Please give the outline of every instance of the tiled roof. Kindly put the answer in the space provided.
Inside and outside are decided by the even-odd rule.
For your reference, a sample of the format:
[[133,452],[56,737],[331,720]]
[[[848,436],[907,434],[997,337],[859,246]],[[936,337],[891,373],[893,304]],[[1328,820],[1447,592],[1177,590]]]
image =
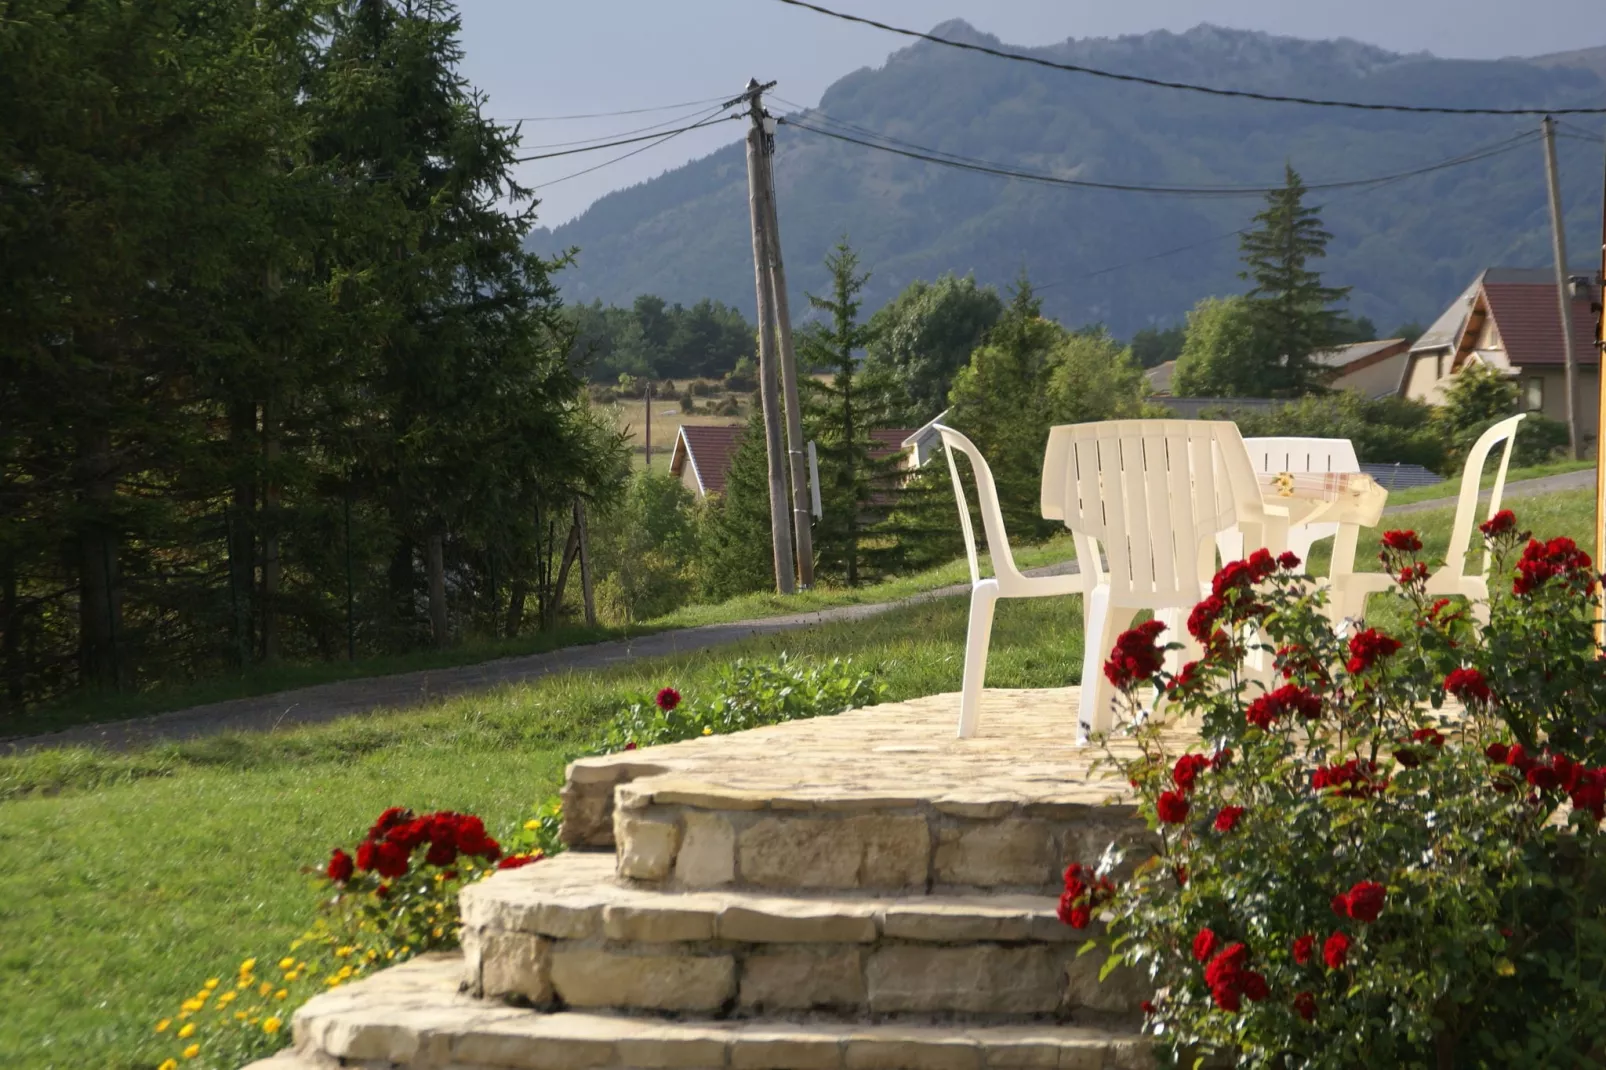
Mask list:
[[704,494],[723,493],[735,453],[746,430],[745,424],[728,426],[682,425],[671,462],[671,470],[677,473],[681,470],[677,465],[691,464]]
[[1404,348],[1402,339],[1397,338],[1352,343],[1313,353],[1312,358],[1316,363],[1329,368],[1342,370],[1373,356]]
[[[1554,279],[1547,281],[1496,281],[1501,277],[1492,270],[1485,278],[1483,291],[1509,362],[1515,366],[1562,365],[1565,360],[1563,334]],[[1590,306],[1593,288],[1591,284],[1589,293],[1581,293],[1570,301],[1576,356],[1580,367],[1598,364],[1598,351],[1593,343],[1596,330],[1595,315]]]
[[914,434],[916,429],[901,429],[880,428],[869,431],[869,437],[873,441],[869,452],[872,459],[883,459],[903,451],[903,442]]

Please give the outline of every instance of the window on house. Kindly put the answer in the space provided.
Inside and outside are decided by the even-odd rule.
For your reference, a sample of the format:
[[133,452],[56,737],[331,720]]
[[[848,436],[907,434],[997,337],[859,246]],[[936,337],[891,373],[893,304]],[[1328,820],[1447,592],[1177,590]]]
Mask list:
[[1526,410],[1532,412],[1542,409],[1544,400],[1544,380],[1540,377],[1529,377],[1526,382],[1525,393],[1524,397]]

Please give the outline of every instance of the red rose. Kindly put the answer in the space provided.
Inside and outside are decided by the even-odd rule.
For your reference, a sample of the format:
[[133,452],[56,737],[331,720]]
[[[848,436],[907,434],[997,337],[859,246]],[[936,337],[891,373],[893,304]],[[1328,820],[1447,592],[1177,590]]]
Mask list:
[[390,888],[388,884],[381,883],[375,888],[373,893],[376,898],[383,899],[387,898],[390,892]]
[[1192,943],[1192,953],[1195,960],[1201,963],[1207,963],[1214,954],[1218,945],[1218,938],[1210,928],[1202,928],[1196,935]]
[[391,827],[411,817],[411,811],[403,807],[392,807],[385,810],[376,821],[369,831],[367,839],[382,840]]
[[1510,767],[1516,769],[1521,773],[1526,773],[1534,764],[1533,760],[1528,756],[1525,748],[1521,743],[1511,745],[1508,749],[1505,763]]
[[1332,970],[1341,969],[1345,964],[1348,951],[1351,945],[1351,939],[1343,932],[1334,932],[1328,937],[1323,946],[1323,960],[1327,967]]
[[1223,748],[1215,753],[1210,760],[1212,770],[1218,772],[1228,767],[1231,763],[1233,759],[1233,752],[1231,748]]
[[431,843],[424,860],[430,865],[438,867],[444,867],[452,865],[457,857],[457,851],[455,845],[451,842]]
[[1413,731],[1411,738],[1413,742],[1429,745],[1437,749],[1442,749],[1446,738],[1436,729],[1429,727],[1424,727]]
[[1528,784],[1540,791],[1552,791],[1560,786],[1561,780],[1553,768],[1535,764],[1526,771],[1525,778]]
[[1379,660],[1392,655],[1400,649],[1401,645],[1400,641],[1369,628],[1349,638],[1348,648],[1351,655],[1346,667],[1350,675],[1357,675],[1368,670]]
[[329,880],[343,885],[353,877],[355,870],[355,865],[352,858],[342,849],[337,848],[333,851],[326,868],[326,875]]
[[1162,822],[1168,824],[1179,824],[1186,820],[1189,810],[1189,804],[1185,796],[1176,791],[1166,791],[1159,796],[1156,803],[1157,815]]
[[1258,1002],[1267,998],[1269,994],[1269,986],[1263,974],[1253,971],[1246,971],[1243,975],[1242,988],[1243,992],[1251,1001]]
[[1343,893],[1332,895],[1330,902],[1330,909],[1336,915],[1342,918],[1348,916],[1348,903],[1347,898]]
[[1269,731],[1282,711],[1269,693],[1258,696],[1247,708],[1245,712],[1246,722],[1263,731]]
[[1277,561],[1280,567],[1286,570],[1291,571],[1299,568],[1302,562],[1298,556],[1291,551],[1284,550],[1278,557]]
[[1163,664],[1163,651],[1154,643],[1165,627],[1162,621],[1152,619],[1122,633],[1104,667],[1105,676],[1118,688],[1129,688],[1157,674]]
[[1478,526],[1480,530],[1486,537],[1494,537],[1512,531],[1516,524],[1514,513],[1508,509],[1503,509]]
[[1475,668],[1463,667],[1454,670],[1446,676],[1444,684],[1445,691],[1459,699],[1464,703],[1486,705],[1492,700],[1492,692],[1483,674]]
[[1575,810],[1589,812],[1598,822],[1606,817],[1606,786],[1596,773],[1576,782],[1571,792],[1570,802]]
[[1277,561],[1266,548],[1257,548],[1246,561],[1252,579],[1256,582],[1261,582],[1274,573],[1277,567]]
[[633,751],[637,749],[637,744],[633,741],[628,741],[623,749],[626,751]]
[[409,853],[428,839],[429,823],[426,819],[414,819],[393,826],[387,833],[385,839],[389,842],[397,845]]
[[1240,942],[1235,942],[1215,954],[1206,967],[1205,978],[1216,1006],[1221,1009],[1235,1012],[1241,1008],[1241,996],[1248,994],[1251,999],[1264,998],[1265,982],[1263,977],[1247,969],[1248,947]]
[[1310,934],[1305,934],[1293,940],[1292,951],[1293,957],[1297,965],[1307,965],[1311,958],[1314,950],[1314,936]]
[[658,708],[665,712],[671,711],[677,707],[682,699],[679,691],[671,687],[664,687],[655,695],[655,702]]
[[1412,553],[1419,552],[1423,545],[1415,530],[1394,530],[1385,532],[1382,537],[1382,544],[1388,549],[1403,553]]
[[1425,564],[1419,562],[1408,565],[1400,571],[1396,578],[1396,582],[1403,588],[1410,587],[1418,583],[1426,581],[1430,574],[1429,570]]
[[1227,833],[1232,831],[1245,810],[1242,806],[1224,806],[1218,813],[1214,822],[1214,827],[1218,832]]
[[1313,1020],[1316,1013],[1316,1002],[1312,993],[1308,991],[1302,991],[1294,997],[1293,1006],[1296,1012],[1304,1021],[1309,1022]]
[[1091,921],[1091,911],[1088,906],[1080,904],[1070,906],[1068,909],[1064,908],[1062,896],[1062,908],[1060,912],[1061,921],[1078,930],[1087,928]]
[[1319,767],[1312,773],[1312,787],[1316,790],[1334,789],[1337,795],[1348,798],[1363,798],[1381,791],[1388,785],[1387,777],[1374,779],[1377,769],[1376,764],[1368,760],[1351,759],[1346,762],[1327,767]]
[[1177,759],[1172,772],[1172,779],[1177,788],[1185,792],[1193,790],[1198,774],[1210,768],[1210,759],[1203,754],[1185,754]]
[[1360,922],[1369,924],[1376,921],[1382,910],[1387,891],[1382,884],[1370,881],[1363,881],[1355,884],[1346,895],[1347,912],[1349,917]]
[[1179,887],[1186,887],[1189,875],[1187,867],[1179,864],[1174,867],[1173,872],[1174,877]]
[[1212,579],[1212,596],[1224,600],[1228,592],[1235,590],[1247,590],[1252,586],[1253,576],[1247,561],[1240,560],[1226,563]]
[[1189,634],[1202,644],[1209,642],[1217,621],[1226,610],[1225,601],[1218,595],[1213,594],[1195,605],[1188,618],[1187,627]]
[[365,840],[358,847],[356,857],[357,866],[364,872],[371,872],[377,864],[376,844],[371,840]]
[[1140,1007],[1145,1015],[1151,1015],[1155,1013],[1155,1006],[1152,1001],[1145,1000],[1141,1002]]
[[1211,988],[1212,998],[1217,1008],[1226,1011],[1236,1013],[1241,1009],[1241,990],[1237,987],[1220,986]]
[[387,839],[376,846],[375,870],[383,877],[393,879],[405,875],[408,871],[410,851],[398,844]]
[[1495,742],[1488,745],[1485,749],[1486,757],[1492,762],[1499,764],[1505,764],[1509,753],[1509,748],[1506,744]]
[[543,859],[545,854],[539,850],[533,853],[510,855],[502,859],[497,865],[497,870],[508,870],[517,869]]
[[458,821],[455,837],[455,845],[461,853],[469,855],[479,855],[485,850],[488,840],[482,819],[474,815],[463,815]]

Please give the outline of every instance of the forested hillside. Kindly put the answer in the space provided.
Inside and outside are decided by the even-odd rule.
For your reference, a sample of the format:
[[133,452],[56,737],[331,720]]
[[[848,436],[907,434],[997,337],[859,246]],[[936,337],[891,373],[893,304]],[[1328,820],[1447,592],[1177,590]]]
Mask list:
[[[1207,97],[1047,70],[923,42],[836,81],[804,122],[861,138],[867,130],[926,148],[1087,180],[1154,185],[1275,185],[1290,161],[1313,188],[1312,201],[1336,236],[1323,270],[1335,284],[1353,286],[1350,309],[1382,325],[1429,320],[1485,265],[1549,262],[1541,149],[1532,142],[1472,163],[1371,188],[1322,190],[1323,184],[1398,173],[1460,157],[1537,128],[1531,118],[1375,113]],[[1257,197],[1178,197],[1052,187],[933,166],[783,125],[778,133],[777,188],[795,310],[807,307],[802,292],[823,290],[823,255],[845,233],[872,274],[864,301],[877,308],[912,280],[954,271],[1000,287],[1026,269],[1050,315],[1070,323],[1102,321],[1122,338],[1147,325],[1174,323],[1203,295],[1242,292],[1234,232],[1260,207]],[[1202,26],[1184,33],[1070,41],[1032,53],[1124,72],[1274,93],[1453,106],[1606,105],[1606,85],[1588,53],[1539,61],[1464,61],[1395,53],[1352,41],[1308,41]],[[531,234],[535,249],[580,247],[579,263],[560,280],[566,300],[626,304],[643,292],[690,305],[706,296],[753,314],[753,286],[742,146],[737,144],[641,185],[609,195],[567,225]],[[1569,230],[1576,249],[1592,248],[1598,234],[1601,147],[1597,122],[1575,120],[1559,143]],[[939,35],[1001,44],[958,21],[937,27]]]

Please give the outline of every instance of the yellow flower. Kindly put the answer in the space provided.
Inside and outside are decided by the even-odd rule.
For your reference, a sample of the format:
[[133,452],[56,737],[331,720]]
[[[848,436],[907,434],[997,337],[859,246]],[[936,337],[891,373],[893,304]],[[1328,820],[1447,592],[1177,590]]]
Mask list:
[[273,987],[271,983],[264,981],[258,987],[259,994],[263,996],[267,996],[273,991]]
[[524,823],[524,829],[530,831],[537,831],[540,827],[540,822],[534,818]]
[[443,937],[443,928],[439,927],[435,927],[432,931],[433,937],[437,939]]
[[199,1010],[204,1007],[204,1001],[193,999],[187,999],[181,1005],[181,1009],[185,1015]]
[[703,736],[709,736],[713,735],[711,726],[705,726],[702,733]]
[[171,1023],[171,1019],[164,1018],[158,1022],[154,1030],[159,1033],[165,1032],[169,1027]]
[[378,953],[376,949],[369,949],[366,953],[367,960],[371,962],[377,959]]
[[295,960],[292,956],[281,959],[278,965],[281,970],[290,970],[295,964]]
[[158,1070],[177,1070],[178,1065],[179,1065],[175,1059],[169,1058],[164,1061],[159,1065]]
[[326,984],[331,988],[340,985],[342,981],[338,974],[333,974],[327,979]]
[[221,995],[218,1002],[219,1007],[227,1006],[230,1003],[237,997],[237,992],[233,990],[228,990]]
[[285,974],[284,980],[287,982],[293,982],[297,980],[300,974],[298,970],[293,970]]
[[354,949],[350,946],[341,946],[335,950],[336,957],[341,958],[347,957],[352,954]]
[[200,1055],[200,1044],[191,1044],[182,1051],[182,1056],[187,1059],[192,1059]]
[[278,1017],[270,1017],[262,1022],[262,1028],[265,1033],[270,1034],[275,1034],[280,1030],[282,1023]]
[[242,975],[251,973],[256,964],[257,960],[253,957],[243,961],[240,968],[240,972]]
[[288,994],[287,989],[280,989],[275,992],[274,997],[275,1000],[283,1000],[287,998]]
[[186,1039],[195,1034],[197,1030],[195,1023],[187,1023],[177,1031],[177,1036],[181,1039]]
[[209,991],[218,987],[220,983],[220,979],[215,977],[206,980],[204,987]]
[[235,1012],[234,1016],[236,1020],[243,1021],[247,1018],[247,1013],[243,1010]]
[[347,965],[342,967],[338,973],[338,975],[342,980],[349,978],[353,972],[353,967]]

